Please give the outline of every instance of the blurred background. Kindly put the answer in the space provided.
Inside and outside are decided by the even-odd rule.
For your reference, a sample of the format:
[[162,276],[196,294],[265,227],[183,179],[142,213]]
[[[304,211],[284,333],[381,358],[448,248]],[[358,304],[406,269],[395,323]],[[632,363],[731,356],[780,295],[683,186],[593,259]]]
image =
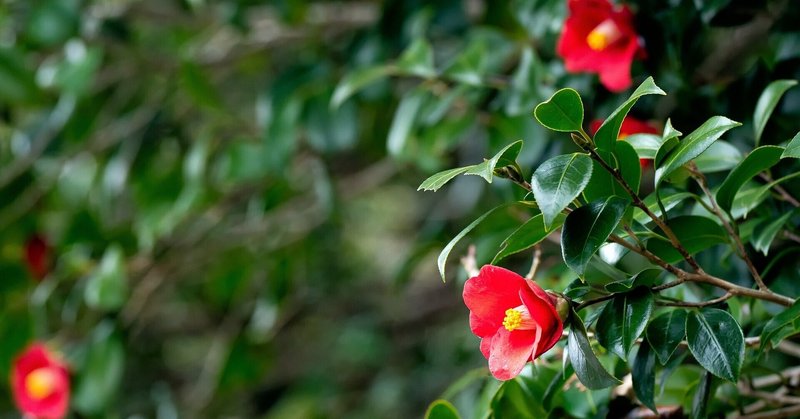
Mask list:
[[[490,185],[478,177],[461,177],[437,193],[415,191],[420,182],[437,171],[479,162],[517,139],[526,140],[519,160],[528,177],[533,166],[571,146],[568,138],[544,130],[531,117],[531,109],[560,87],[576,87],[586,100],[587,120],[606,117],[628,94],[611,95],[592,74],[568,74],[554,49],[568,9],[564,0],[390,0],[382,1],[218,0],[3,0],[0,5],[0,376],[8,377],[12,360],[31,340],[42,340],[62,352],[71,366],[74,417],[142,417],[391,418],[418,417],[460,377],[483,379],[488,374],[475,337],[470,334],[460,288],[467,275],[456,265],[468,242],[477,244],[478,263],[485,263],[525,214],[488,221],[454,250],[445,285],[438,276],[435,259],[445,244],[481,212],[523,194],[501,178]],[[716,113],[749,124],[756,98],[772,79],[800,77],[800,13],[794,1],[698,0],[645,0],[630,3],[647,56],[633,66],[634,87],[650,74],[670,96],[643,98],[632,114],[661,128],[669,115],[675,127],[686,133]],[[792,138],[800,115],[800,88],[786,93],[761,142],[776,143]],[[545,246],[540,285],[561,290],[573,279],[561,265],[557,245]],[[718,149],[712,163],[725,170],[742,158],[736,139],[753,138],[749,129],[731,133],[733,146]],[[0,417],[16,417],[6,379],[0,382]],[[526,273],[532,258],[524,253],[504,261],[505,266]],[[477,390],[455,399],[467,407],[480,397]],[[31,252],[43,262],[31,264]]]

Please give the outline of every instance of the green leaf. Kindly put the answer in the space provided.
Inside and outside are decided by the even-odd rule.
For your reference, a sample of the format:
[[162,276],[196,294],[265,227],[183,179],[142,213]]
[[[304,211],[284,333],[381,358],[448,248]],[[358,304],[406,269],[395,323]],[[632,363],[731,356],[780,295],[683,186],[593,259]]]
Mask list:
[[630,98],[617,108],[603,123],[597,131],[594,137],[595,144],[599,149],[613,151],[616,147],[620,129],[623,122],[628,113],[641,96],[654,94],[663,95],[667,94],[655,84],[652,77],[648,77],[633,93]]
[[718,205],[725,211],[730,211],[737,193],[746,182],[761,172],[777,164],[781,157],[781,155],[784,151],[784,147],[774,146],[762,146],[755,149],[729,173],[717,192],[716,197]]
[[713,377],[708,370],[703,374],[694,393],[690,418],[693,419],[705,419],[709,416],[707,414],[709,401],[712,394],[712,389]]
[[587,388],[595,390],[605,388],[619,384],[621,382],[606,371],[592,350],[586,332],[585,327],[580,317],[571,308],[570,319],[570,331],[567,344],[569,360],[575,371],[578,378]]
[[488,56],[486,43],[478,40],[469,43],[467,47],[456,58],[450,66],[445,70],[444,75],[455,81],[471,86],[479,87],[483,85],[483,79],[487,69],[487,60]]
[[586,266],[594,254],[614,230],[624,214],[628,201],[622,198],[613,196],[603,200],[594,201],[573,211],[567,216],[562,231],[562,255],[567,265],[580,276],[584,274]]
[[640,345],[633,362],[631,374],[632,374],[632,385],[637,398],[647,407],[657,414],[658,414],[654,398],[655,394],[655,353],[646,339]]
[[650,134],[632,134],[624,138],[624,141],[631,145],[637,153],[640,158],[645,159],[654,159],[657,152],[663,141],[661,136]]
[[781,156],[781,158],[800,158],[800,132],[798,132],[790,141],[785,150]]
[[667,118],[664,129],[662,133],[662,143],[667,141],[673,138],[677,138],[682,136],[683,134],[672,126],[671,119]]
[[778,332],[785,327],[800,318],[800,299],[783,311],[769,320],[764,327],[761,334],[761,344],[758,351],[759,357],[768,346],[774,347],[780,342],[781,338]]
[[654,307],[654,300],[653,295],[647,287],[640,287],[635,290],[617,295],[603,308],[596,325],[596,331],[598,342],[611,352],[626,360],[630,351],[636,340],[644,331]]
[[583,132],[582,128],[584,113],[583,105],[579,93],[573,89],[569,88],[565,88],[555,92],[551,98],[546,101],[539,104],[534,110],[534,117],[545,127],[555,131],[566,132]]
[[549,384],[542,398],[542,407],[548,412],[553,408],[552,403],[553,399],[558,393],[564,389],[564,386],[574,373],[574,368],[571,363],[567,363],[563,368],[563,373],[560,372],[555,375]]
[[[690,255],[692,255],[718,244],[727,242],[728,238],[727,232],[718,224],[708,217],[687,215],[675,217],[669,220],[667,224],[673,231]],[[673,247],[670,241],[660,238],[650,238],[646,244],[646,248],[669,263],[675,263],[683,259],[682,255]],[[660,229],[656,232],[661,233]]]
[[437,400],[430,404],[425,414],[425,419],[461,419],[456,409],[452,404],[445,400]]
[[84,295],[87,305],[92,308],[110,311],[116,310],[122,307],[126,300],[128,291],[125,263],[123,251],[119,245],[112,245],[106,249],[99,266],[89,278],[86,286]]
[[695,160],[698,170],[704,173],[710,173],[728,170],[734,167],[742,161],[742,154],[738,149],[729,143],[721,140],[710,145],[707,150],[698,156]]
[[499,251],[493,259],[491,264],[495,264],[499,261],[508,256],[525,250],[539,243],[551,233],[555,229],[559,228],[563,223],[566,216],[562,214],[558,214],[549,231],[545,228],[542,214],[538,214],[532,217],[505,239],[501,245]]
[[[625,142],[621,142],[616,148],[613,153],[605,150],[596,150],[601,158],[611,167],[619,170],[623,178],[634,191],[638,192],[641,176],[641,167],[638,155],[632,146]],[[630,201],[630,196],[627,192],[614,177],[597,162],[593,160],[592,178],[584,190],[584,196],[587,201],[592,201],[614,195]]]
[[[686,199],[691,197],[693,194],[686,192],[680,192],[665,196],[660,200],[665,210],[668,211],[675,207]],[[652,194],[643,200],[650,211],[658,217],[662,217],[663,219],[664,214],[662,214],[661,207],[658,203],[658,197]],[[634,208],[633,219],[643,225],[652,222],[652,220],[645,212],[638,208]]]
[[662,273],[662,270],[658,269],[645,269],[630,277],[625,279],[626,280],[612,282],[605,285],[606,290],[612,293],[622,293],[630,291],[639,286],[651,286],[655,284]]
[[419,110],[423,104],[428,94],[426,91],[418,89],[402,98],[394,115],[387,140],[387,151],[392,156],[398,156],[404,150],[406,143],[412,132],[417,116]]
[[437,73],[434,64],[434,55],[433,50],[428,41],[422,38],[416,38],[403,53],[396,64],[399,74],[418,76],[424,78],[430,78],[435,77]]
[[557,215],[573,201],[583,190],[590,180],[592,172],[592,160],[587,154],[575,153],[570,155],[562,155],[549,159],[537,168],[533,175],[531,185],[534,196],[544,216],[545,228],[549,230]]
[[670,156],[673,151],[677,150],[680,143],[680,140],[676,137],[671,137],[664,140],[661,145],[657,151],[654,159],[654,163],[655,167],[660,167],[665,159]]
[[335,89],[331,101],[331,107],[335,108],[339,106],[350,97],[365,87],[383,78],[387,77],[390,73],[390,67],[383,65],[367,67],[355,70],[346,75],[339,83]]
[[647,328],[646,333],[647,339],[654,350],[661,365],[666,365],[674,352],[680,343],[686,337],[686,320],[687,314],[685,310],[681,309],[674,309],[657,317],[651,321]]
[[727,131],[742,124],[721,116],[716,116],[709,119],[698,128],[683,139],[677,147],[664,159],[663,164],[658,165],[655,176],[655,184],[657,189],[659,184],[675,171],[701,154],[715,141]]
[[725,311],[717,309],[707,309],[700,311],[692,311],[688,313],[686,325],[687,340],[689,349],[700,365],[713,374],[734,383],[737,382],[744,358],[744,337],[741,329],[732,316]]
[[111,406],[114,399],[120,387],[123,378],[125,358],[124,346],[120,338],[114,331],[112,323],[108,322],[103,322],[93,331],[87,352],[85,361],[78,377],[78,382],[74,398],[75,408],[84,415],[98,415]]
[[446,263],[450,253],[456,244],[487,217],[499,209],[508,207],[517,203],[513,202],[500,205],[488,211],[476,219],[451,240],[442,251],[438,257],[437,262],[438,268],[443,281],[446,281],[445,272]]
[[522,139],[508,145],[490,159],[486,160],[482,163],[470,167],[463,173],[467,175],[478,175],[484,178],[488,183],[492,183],[495,170],[498,166],[502,167],[511,165],[516,166],[516,160],[522,148],[523,143]]
[[417,190],[437,191],[439,189],[455,177],[469,170],[473,166],[466,166],[447,170],[434,174],[421,183]]
[[754,125],[755,145],[759,145],[761,136],[768,120],[775,108],[778,102],[787,90],[798,83],[794,80],[776,80],[768,85],[759,98],[756,105],[753,119]]
[[775,237],[785,224],[792,216],[795,212],[791,211],[778,218],[767,222],[765,226],[759,226],[751,242],[755,249],[761,252],[766,256]]
[[737,193],[735,198],[731,207],[730,213],[734,220],[747,216],[749,212],[760,205],[768,196],[768,187],[766,190],[764,185],[759,185],[752,182],[748,182]]

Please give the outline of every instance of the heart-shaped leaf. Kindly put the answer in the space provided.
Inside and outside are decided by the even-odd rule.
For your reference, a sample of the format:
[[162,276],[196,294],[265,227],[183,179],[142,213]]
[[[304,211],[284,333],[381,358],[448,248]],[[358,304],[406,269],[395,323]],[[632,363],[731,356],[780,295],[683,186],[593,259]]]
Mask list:
[[533,193],[543,215],[545,228],[549,230],[557,215],[573,201],[583,190],[590,180],[592,172],[592,160],[587,154],[575,153],[568,155],[562,155],[551,158],[538,167],[533,175],[531,184]]
[[646,336],[657,356],[659,361],[662,365],[666,365],[675,350],[686,335],[686,311],[682,309],[675,309],[659,316],[652,320],[648,326],[646,332]]
[[616,385],[621,382],[607,372],[597,358],[592,349],[586,333],[585,327],[580,317],[572,310],[570,316],[570,331],[567,344],[569,360],[572,365],[579,380],[589,389],[601,389]]
[[778,163],[784,150],[784,147],[774,146],[762,146],[755,149],[729,173],[717,192],[716,197],[718,205],[725,211],[730,211],[735,197],[740,188],[749,180],[759,173],[773,166]]
[[759,98],[755,108],[753,120],[754,124],[755,144],[758,146],[762,134],[768,120],[784,93],[790,88],[798,83],[794,80],[776,80],[768,85]]
[[690,161],[698,156],[727,131],[742,124],[721,116],[716,116],[709,119],[698,128],[683,139],[674,151],[673,149],[664,160],[662,164],[658,165],[655,176],[655,183],[656,187],[671,174]]
[[738,381],[739,375],[744,358],[744,338],[741,328],[732,316],[728,312],[717,309],[706,309],[702,311],[692,311],[688,313],[686,325],[687,340],[689,349],[700,365],[713,374],[734,383]]
[[648,77],[633,93],[630,97],[611,114],[603,123],[597,131],[594,137],[595,144],[599,149],[613,151],[617,144],[617,140],[622,123],[630,110],[641,96],[654,94],[661,95],[667,94],[655,84],[652,77]]
[[544,102],[537,105],[534,111],[535,118],[544,126],[554,131],[567,132],[582,132],[582,127],[584,114],[584,110],[580,95],[574,89],[566,88],[555,92],[551,98]]
[[611,302],[605,305],[597,321],[596,329],[598,342],[611,352],[626,360],[629,352],[636,340],[644,331],[654,307],[654,300],[653,295],[648,287],[640,287],[635,290],[617,295]]
[[594,201],[573,211],[567,216],[562,231],[562,255],[567,265],[580,276],[582,277],[589,261],[594,254],[618,225],[628,205],[628,201],[622,198],[612,196],[602,200]]

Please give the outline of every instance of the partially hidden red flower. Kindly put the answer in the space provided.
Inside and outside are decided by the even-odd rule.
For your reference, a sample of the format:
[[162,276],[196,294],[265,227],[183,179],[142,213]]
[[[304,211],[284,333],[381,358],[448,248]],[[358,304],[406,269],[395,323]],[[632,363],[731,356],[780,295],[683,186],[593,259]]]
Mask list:
[[563,30],[557,44],[557,52],[565,61],[566,70],[570,72],[585,72],[598,73],[602,84],[612,92],[618,92],[626,89],[632,85],[630,70],[634,58],[644,58],[645,52],[633,25],[633,14],[627,6],[615,6],[607,0],[569,0],[568,5],[570,13],[564,24]]
[[52,353],[41,343],[32,343],[21,355],[14,360],[11,376],[11,386],[15,402],[19,410],[27,417],[33,417],[39,419],[59,419],[66,416],[70,397],[70,385],[67,367],[56,355]]
[[493,376],[500,380],[510,380],[519,374],[527,362],[534,360],[554,346],[561,337],[563,329],[563,325],[555,306],[556,301],[533,281],[525,279],[513,272],[500,267],[486,265],[480,271],[478,275],[467,280],[463,292],[464,301],[470,312],[470,327],[473,333],[481,338],[480,350],[488,360],[489,368]]
[[49,245],[45,238],[37,234],[35,234],[28,239],[25,245],[25,260],[28,270],[35,279],[41,280],[49,273],[51,261],[51,250]]
[[[637,134],[660,134],[659,129],[647,122],[639,120],[630,116],[627,116],[621,125],[618,140],[623,140],[630,135]],[[589,128],[592,135],[594,135],[599,129],[603,122],[603,120],[595,119],[590,124]],[[640,164],[643,168],[650,164],[650,159],[640,159]]]

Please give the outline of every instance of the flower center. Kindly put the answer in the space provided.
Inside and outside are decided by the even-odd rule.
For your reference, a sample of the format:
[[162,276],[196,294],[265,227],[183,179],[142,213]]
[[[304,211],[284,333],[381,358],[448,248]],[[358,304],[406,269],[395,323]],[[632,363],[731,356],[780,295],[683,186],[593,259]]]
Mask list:
[[602,51],[622,37],[622,34],[617,26],[612,19],[606,19],[598,25],[587,35],[586,40],[587,43],[590,48],[595,51]]
[[503,325],[508,331],[521,330],[532,330],[537,328],[537,323],[532,318],[528,310],[523,304],[517,307],[508,309],[505,312],[505,317],[503,321]]
[[55,391],[57,379],[56,373],[50,367],[43,367],[30,372],[25,378],[25,388],[28,394],[32,399],[41,400],[51,395]]

